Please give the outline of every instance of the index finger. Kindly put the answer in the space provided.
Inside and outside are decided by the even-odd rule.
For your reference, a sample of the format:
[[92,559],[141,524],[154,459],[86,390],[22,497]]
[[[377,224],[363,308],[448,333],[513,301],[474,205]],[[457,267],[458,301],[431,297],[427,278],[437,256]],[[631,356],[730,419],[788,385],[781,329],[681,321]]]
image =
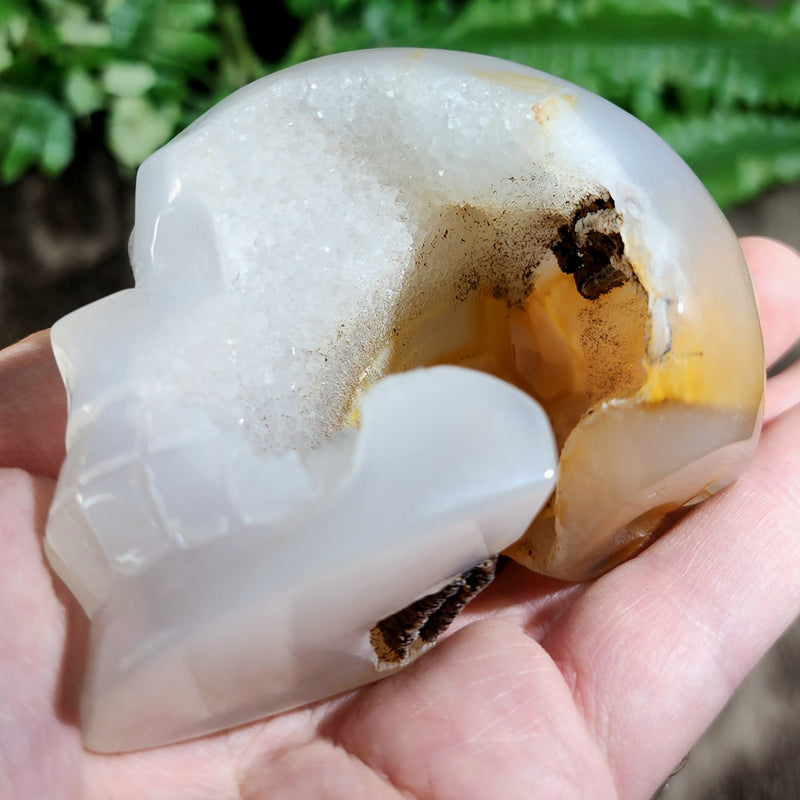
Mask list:
[[56,478],[65,455],[66,396],[49,340],[49,330],[35,333],[0,352],[0,467],[17,467],[32,473]]

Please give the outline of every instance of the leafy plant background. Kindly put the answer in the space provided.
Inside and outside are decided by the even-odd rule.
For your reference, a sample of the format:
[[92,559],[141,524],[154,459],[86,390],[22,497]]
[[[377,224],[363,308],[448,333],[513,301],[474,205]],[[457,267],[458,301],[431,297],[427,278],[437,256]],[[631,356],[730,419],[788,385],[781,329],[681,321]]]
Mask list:
[[687,160],[723,207],[751,198],[772,184],[800,179],[800,0],[784,0],[768,10],[725,0],[313,0],[263,3],[225,0],[0,0],[0,182],[11,183],[33,168],[56,176],[74,159],[76,137],[90,130],[99,133],[123,171],[131,171],[150,153],[217,100],[248,81],[301,60],[333,52],[375,46],[431,46],[475,51],[504,57],[560,75],[610,99],[651,125]]

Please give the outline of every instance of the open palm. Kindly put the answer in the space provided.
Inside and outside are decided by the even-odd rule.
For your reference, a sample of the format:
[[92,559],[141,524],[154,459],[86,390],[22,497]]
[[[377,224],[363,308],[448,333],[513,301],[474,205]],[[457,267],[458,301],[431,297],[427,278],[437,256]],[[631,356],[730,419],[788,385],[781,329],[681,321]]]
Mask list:
[[[436,648],[404,672],[374,685],[228,732],[169,747],[116,756],[96,755],[82,750],[75,711],[88,625],[79,608],[43,560],[41,545],[47,509],[63,453],[64,398],[45,332],[0,353],[0,600],[0,795],[15,800],[123,800],[341,798],[446,800],[540,798],[647,798],[682,758],[759,658],[800,611],[800,364],[768,382],[766,424],[755,461],[735,485],[684,517],[671,531],[640,556],[594,582],[574,586],[535,576],[511,563]],[[765,239],[742,242],[755,278],[769,361],[775,359],[799,335],[800,259],[787,248]]]

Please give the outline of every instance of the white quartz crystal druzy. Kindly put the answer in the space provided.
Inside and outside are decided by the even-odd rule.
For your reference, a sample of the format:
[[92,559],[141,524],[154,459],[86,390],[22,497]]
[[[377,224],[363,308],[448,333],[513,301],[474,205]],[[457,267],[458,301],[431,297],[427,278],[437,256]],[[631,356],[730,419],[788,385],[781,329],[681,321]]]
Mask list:
[[[645,544],[666,512],[696,500],[732,480],[751,454],[760,421],[763,356],[752,291],[734,235],[691,171],[651,132],[616,107],[566,82],[508,62],[460,53],[398,49],[357,52],[314,60],[255,82],[227,98],[141,165],[131,255],[137,285],[74,313],[53,326],[52,343],[70,395],[67,452],[48,523],[46,547],[51,562],[93,620],[83,706],[84,741],[94,750],[125,750],[187,738],[286,709],[373,680],[428,646],[424,631],[407,648],[394,637],[393,615],[459,577],[502,550],[535,569],[578,580],[598,573]],[[740,334],[735,350],[722,320],[735,313]]]

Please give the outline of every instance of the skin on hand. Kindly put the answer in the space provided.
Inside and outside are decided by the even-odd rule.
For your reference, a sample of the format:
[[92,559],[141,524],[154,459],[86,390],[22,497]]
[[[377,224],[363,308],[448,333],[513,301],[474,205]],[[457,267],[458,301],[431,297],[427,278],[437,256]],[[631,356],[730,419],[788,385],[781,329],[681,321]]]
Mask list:
[[[800,611],[800,363],[767,382],[765,429],[754,461],[737,483],[688,514],[647,551],[594,582],[569,586],[510,565],[460,619],[438,647],[399,675],[342,696],[200,740],[132,754],[103,757],[81,749],[76,710],[88,625],[76,603],[46,565],[41,547],[47,510],[64,450],[65,399],[45,331],[0,353],[0,733],[0,782],[10,797],[88,800],[222,798],[418,800],[566,798],[646,800],[697,740],[748,671]],[[800,293],[800,257],[787,247],[766,239],[745,239],[742,245],[753,273],[770,364],[800,336],[796,306]]]

